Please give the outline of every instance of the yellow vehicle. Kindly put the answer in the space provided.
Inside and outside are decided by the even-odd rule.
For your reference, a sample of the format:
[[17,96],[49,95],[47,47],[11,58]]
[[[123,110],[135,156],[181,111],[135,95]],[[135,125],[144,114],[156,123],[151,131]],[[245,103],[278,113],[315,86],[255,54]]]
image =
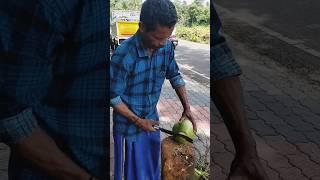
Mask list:
[[129,38],[137,32],[138,28],[139,20],[139,16],[140,12],[136,11],[135,11],[113,10],[115,11],[112,11],[110,30],[110,45],[112,50],[113,50],[118,46],[125,40]]

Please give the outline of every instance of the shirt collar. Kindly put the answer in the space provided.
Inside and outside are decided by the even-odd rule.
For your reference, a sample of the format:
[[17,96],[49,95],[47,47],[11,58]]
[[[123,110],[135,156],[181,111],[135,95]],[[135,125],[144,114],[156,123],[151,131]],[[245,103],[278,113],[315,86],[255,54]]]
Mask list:
[[135,40],[138,53],[139,57],[148,57],[148,53],[147,49],[143,46],[142,39],[141,35],[137,32],[135,35]]

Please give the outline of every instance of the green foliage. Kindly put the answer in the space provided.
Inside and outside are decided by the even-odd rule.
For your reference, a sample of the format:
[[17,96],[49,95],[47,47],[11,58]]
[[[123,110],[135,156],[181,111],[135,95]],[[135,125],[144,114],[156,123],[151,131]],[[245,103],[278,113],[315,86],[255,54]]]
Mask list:
[[142,0],[111,0],[110,2],[110,6],[111,10],[140,10],[141,8]]
[[188,27],[180,25],[178,25],[176,29],[176,34],[179,38],[191,41],[196,42],[207,44],[209,43],[210,39],[210,27],[208,26],[198,26]]
[[209,3],[204,3],[203,4],[204,0],[195,0],[189,5],[187,5],[185,1],[177,0],[172,1],[175,5],[177,10],[179,21],[180,24],[191,27],[194,26],[209,26],[210,24],[210,14]]
[[209,165],[205,165],[207,166],[199,166],[195,168],[196,179],[201,180],[209,180],[210,172]]

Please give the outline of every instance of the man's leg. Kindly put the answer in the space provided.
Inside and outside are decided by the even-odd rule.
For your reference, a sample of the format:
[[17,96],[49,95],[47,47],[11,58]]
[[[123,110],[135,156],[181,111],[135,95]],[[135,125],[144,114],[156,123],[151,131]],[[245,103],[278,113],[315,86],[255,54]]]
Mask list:
[[125,180],[160,180],[160,130],[155,132],[141,132],[138,136],[135,142],[126,141],[125,146],[126,144],[125,155],[126,153],[125,166]]

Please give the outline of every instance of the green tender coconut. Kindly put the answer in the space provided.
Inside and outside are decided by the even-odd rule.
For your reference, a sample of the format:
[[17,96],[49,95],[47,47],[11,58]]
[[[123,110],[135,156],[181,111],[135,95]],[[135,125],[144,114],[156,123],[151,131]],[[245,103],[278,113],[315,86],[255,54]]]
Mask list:
[[196,135],[193,130],[193,126],[191,121],[188,119],[186,118],[182,120],[175,124],[174,125],[172,130],[174,134],[173,137],[174,140],[180,144],[184,144],[188,142],[185,138],[178,135],[179,134],[181,134],[191,138],[193,140],[195,139]]

